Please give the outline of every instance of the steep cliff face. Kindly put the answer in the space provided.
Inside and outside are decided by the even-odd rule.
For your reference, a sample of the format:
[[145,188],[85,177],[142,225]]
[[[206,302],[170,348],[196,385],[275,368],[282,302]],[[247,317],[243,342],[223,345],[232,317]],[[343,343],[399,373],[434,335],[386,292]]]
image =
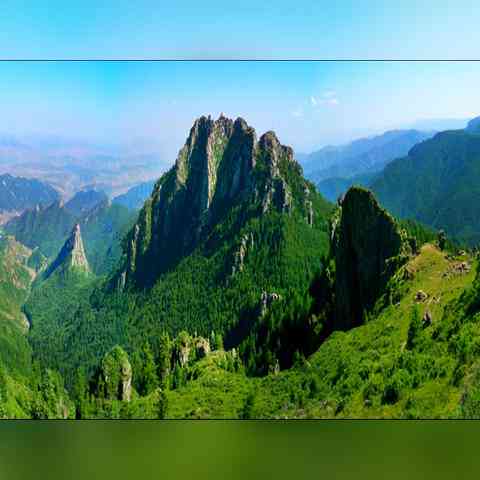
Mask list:
[[121,284],[134,283],[141,285],[151,284],[160,273],[172,267],[184,256],[189,254],[209,235],[216,224],[221,221],[233,206],[255,207],[260,215],[272,209],[289,214],[296,201],[298,207],[305,210],[304,216],[307,222],[313,223],[311,204],[308,199],[310,192],[302,176],[301,167],[294,161],[292,148],[282,146],[273,132],[267,132],[257,141],[255,131],[242,119],[232,120],[221,116],[215,121],[208,117],[202,117],[195,121],[185,144],[180,151],[174,167],[158,181],[140,213],[138,221],[127,237],[125,246],[126,262],[119,278]]
[[69,271],[74,270],[78,272],[82,272],[88,274],[90,273],[90,268],[86,257],[80,230],[80,225],[76,224],[68,238],[56,258],[46,270],[44,276],[45,279],[50,277],[53,273],[58,272],[64,274]]
[[331,242],[336,265],[336,276],[335,285],[336,307],[335,328],[345,330],[359,325],[363,322],[364,313],[373,307],[387,282],[408,252],[408,247],[405,236],[389,213],[381,208],[371,192],[359,187],[352,187],[345,195],[339,211],[332,221],[332,233]]

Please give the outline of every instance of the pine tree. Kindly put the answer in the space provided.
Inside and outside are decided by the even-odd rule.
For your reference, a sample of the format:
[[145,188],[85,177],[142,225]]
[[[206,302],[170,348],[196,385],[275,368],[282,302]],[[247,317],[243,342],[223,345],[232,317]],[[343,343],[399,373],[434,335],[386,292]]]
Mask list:
[[158,395],[158,407],[157,411],[159,420],[160,419],[165,419],[166,417],[167,412],[168,408],[168,399],[166,394],[165,389],[161,389]]
[[420,317],[418,306],[415,304],[412,310],[411,318],[408,330],[407,337],[407,343],[406,345],[409,350],[416,346],[418,342],[418,338],[421,332],[422,328],[422,323]]
[[221,334],[220,333],[216,333],[218,334],[215,334],[215,350],[223,350],[224,346],[223,345],[223,338]]
[[164,385],[168,383],[167,380],[170,373],[171,365],[172,343],[167,332],[161,335],[159,347],[158,366],[158,371],[161,383]]
[[77,418],[82,418],[85,412],[85,408],[88,395],[87,380],[84,367],[80,367],[77,371],[74,385],[73,390],[73,396],[76,404],[76,408]]
[[142,395],[148,395],[154,391],[158,386],[158,377],[156,372],[156,368],[153,355],[150,346],[147,341],[144,346],[142,350],[143,361],[142,376]]

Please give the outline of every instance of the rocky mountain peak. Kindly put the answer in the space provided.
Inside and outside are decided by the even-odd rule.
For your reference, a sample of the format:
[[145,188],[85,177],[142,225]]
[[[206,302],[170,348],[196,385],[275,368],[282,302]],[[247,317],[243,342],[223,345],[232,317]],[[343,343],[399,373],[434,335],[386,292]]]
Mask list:
[[56,258],[47,269],[45,273],[45,278],[50,277],[55,272],[60,272],[64,273],[72,269],[90,274],[90,270],[85,252],[81,235],[80,224],[77,223],[73,228],[70,234]]
[[[126,282],[130,276],[150,277],[152,282],[158,273],[170,267],[183,256],[191,252],[212,230],[233,205],[257,205],[260,216],[273,208],[286,213],[291,211],[294,197],[301,197],[302,208],[308,208],[307,196],[309,191],[303,178],[301,167],[293,160],[293,150],[281,144],[273,131],[267,132],[258,140],[254,129],[242,118],[230,119],[222,115],[215,121],[209,116],[202,116],[195,121],[173,167],[156,183],[151,197],[145,204],[138,221],[127,238],[126,255],[126,270],[122,276]],[[296,184],[298,192],[292,193],[291,181]]]

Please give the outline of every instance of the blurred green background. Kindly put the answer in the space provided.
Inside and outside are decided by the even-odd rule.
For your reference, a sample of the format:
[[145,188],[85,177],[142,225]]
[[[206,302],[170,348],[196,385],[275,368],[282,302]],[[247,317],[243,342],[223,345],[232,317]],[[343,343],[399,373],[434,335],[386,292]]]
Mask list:
[[474,478],[479,470],[480,462],[477,445],[480,423],[461,421],[155,421],[90,421],[75,422],[49,421],[43,422],[7,421],[0,424],[0,479],[124,479],[212,479],[310,479],[314,478],[343,479],[421,479],[430,478],[443,479]]

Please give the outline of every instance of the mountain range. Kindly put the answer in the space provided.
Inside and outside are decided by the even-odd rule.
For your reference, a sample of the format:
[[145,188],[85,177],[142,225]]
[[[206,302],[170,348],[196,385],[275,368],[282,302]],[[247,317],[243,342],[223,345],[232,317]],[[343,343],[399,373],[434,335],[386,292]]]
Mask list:
[[377,178],[371,182],[371,188],[383,204],[396,215],[405,218],[412,218],[437,229],[443,229],[451,236],[474,245],[480,240],[480,226],[476,209],[480,192],[480,119],[476,118],[470,121],[466,129],[441,132],[412,148],[408,155],[391,162]]
[[21,212],[26,209],[35,207],[37,205],[47,205],[59,199],[60,195],[53,187],[46,183],[35,179],[30,179],[19,177],[15,177],[9,174],[0,175],[0,214]]
[[95,191],[81,191],[66,203],[62,201],[56,201],[47,206],[38,206],[33,209],[27,210],[21,215],[10,220],[3,227],[4,231],[13,236],[24,245],[34,250],[37,268],[54,258],[76,224],[80,224],[84,233],[86,254],[93,271],[98,274],[105,274],[114,267],[121,254],[120,246],[123,234],[134,221],[135,213],[120,205],[111,203],[104,193]]
[[[11,293],[11,301],[0,303],[0,416],[11,418],[469,418],[478,417],[478,349],[480,292],[474,251],[456,247],[428,216],[412,215],[406,210],[389,212],[388,202],[412,209],[423,190],[425,211],[430,212],[429,194],[437,200],[449,189],[464,189],[473,201],[479,120],[472,121],[465,130],[442,132],[421,142],[377,173],[371,190],[353,185],[334,205],[325,200],[304,174],[290,147],[283,145],[273,131],[258,135],[244,119],[201,117],[195,121],[173,166],[157,181],[139,212],[100,201],[86,213],[76,207],[77,217],[60,202],[30,210],[11,223],[0,249],[0,287]],[[106,226],[114,208],[128,213],[111,230]],[[397,200],[404,183],[412,182],[413,201]],[[99,268],[93,252],[97,249],[103,259],[112,259],[111,268]],[[94,194],[82,194],[72,205],[88,204]],[[42,267],[37,267],[38,251],[45,252]],[[449,238],[457,233],[441,223]]]
[[312,181],[317,182],[330,178],[350,178],[357,175],[375,173],[380,171],[393,159],[406,155],[413,146],[432,136],[435,132],[423,132],[415,130],[392,130],[377,136],[357,140],[343,146],[335,147],[331,146],[325,147],[304,157],[302,163],[305,173]]

